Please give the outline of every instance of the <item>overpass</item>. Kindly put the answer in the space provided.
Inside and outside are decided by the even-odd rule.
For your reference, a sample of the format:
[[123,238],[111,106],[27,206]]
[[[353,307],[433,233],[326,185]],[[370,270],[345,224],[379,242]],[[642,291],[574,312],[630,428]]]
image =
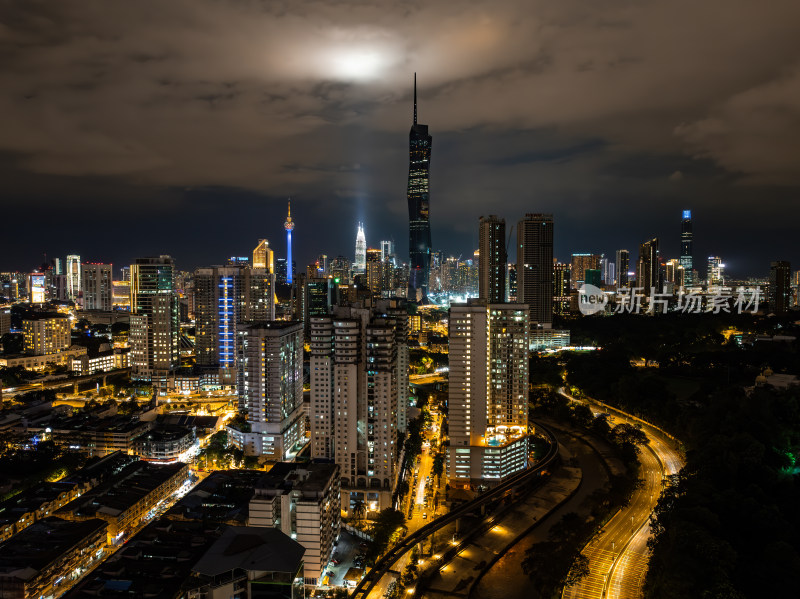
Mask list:
[[431,522],[403,539],[378,560],[356,587],[350,597],[354,599],[366,599],[378,583],[392,568],[397,561],[414,547],[445,527],[472,513],[490,503],[513,495],[517,487],[525,485],[554,464],[558,457],[558,441],[552,431],[537,423],[535,428],[548,439],[550,446],[548,452],[536,466],[511,476],[492,489]]

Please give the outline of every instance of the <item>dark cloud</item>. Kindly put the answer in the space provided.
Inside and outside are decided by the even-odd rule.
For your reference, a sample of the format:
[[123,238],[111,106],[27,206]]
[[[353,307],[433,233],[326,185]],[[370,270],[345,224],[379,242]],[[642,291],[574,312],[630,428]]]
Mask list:
[[[767,259],[797,257],[793,242],[773,232],[800,217],[795,193],[800,182],[800,65],[800,4],[792,0],[774,0],[767,5],[741,0],[609,2],[523,0],[459,3],[326,1],[258,2],[195,0],[121,2],[78,0],[0,4],[0,146],[6,215],[25,215],[32,205],[42,206],[41,235],[33,241],[25,226],[3,227],[12,251],[3,251],[2,268],[26,267],[42,246],[60,254],[82,246],[97,259],[128,260],[138,253],[174,251],[187,267],[241,251],[247,237],[279,236],[286,196],[294,197],[301,262],[321,251],[351,253],[357,219],[366,219],[369,243],[392,236],[404,252],[406,151],[413,71],[420,73],[420,118],[434,133],[432,199],[434,243],[449,253],[469,253],[475,244],[475,222],[480,213],[497,212],[513,222],[527,211],[553,211],[559,224],[559,251],[612,251],[656,233],[667,239],[666,252],[677,253],[677,210],[692,206],[711,250],[746,272],[763,272]],[[207,226],[229,210],[228,228],[207,239]],[[130,228],[128,234],[104,235],[103,222]],[[152,210],[172,223],[153,225]]]

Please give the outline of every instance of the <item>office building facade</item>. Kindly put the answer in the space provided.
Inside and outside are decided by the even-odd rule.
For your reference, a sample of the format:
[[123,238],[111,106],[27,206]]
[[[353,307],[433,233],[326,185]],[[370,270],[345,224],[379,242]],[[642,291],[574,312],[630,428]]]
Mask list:
[[535,324],[547,327],[552,325],[553,295],[553,255],[554,223],[552,214],[526,214],[525,218],[519,221],[517,227],[517,303],[529,305],[530,314],[529,318],[531,325]]
[[219,384],[224,385],[235,385],[237,361],[237,325],[250,322],[270,321],[275,319],[274,292],[274,275],[265,268],[252,268],[245,266],[214,266],[197,269],[194,274],[194,310],[196,330],[195,339],[196,365],[205,370],[219,370]]
[[572,254],[570,268],[572,289],[580,289],[586,281],[585,270],[591,270],[600,269],[600,264],[601,256],[597,254],[585,253]]
[[409,171],[407,195],[409,214],[409,267],[408,298],[412,301],[426,302],[428,290],[431,262],[431,239],[429,201],[430,201],[429,172],[431,155],[432,139],[428,132],[428,126],[419,124],[417,118],[417,94],[415,73],[413,121],[409,136]]
[[94,310],[111,311],[113,306],[112,298],[113,288],[112,265],[99,263],[83,263],[81,270],[81,286],[83,298],[83,308],[87,310]]
[[616,250],[615,261],[615,267],[617,275],[617,288],[624,289],[628,287],[630,283],[629,278],[629,272],[630,252],[625,249]]
[[775,261],[771,263],[769,283],[769,303],[770,309],[773,313],[781,315],[786,313],[792,305],[791,272],[791,264],[787,261]]
[[501,303],[506,301],[506,286],[507,258],[505,232],[505,220],[493,215],[486,217],[480,217],[479,226],[479,249],[481,258],[479,268],[479,297],[491,303]]
[[685,285],[691,285],[696,284],[692,277],[693,269],[693,236],[692,215],[691,210],[683,210],[682,215],[680,250],[680,254],[679,261],[684,270],[685,276]]
[[659,254],[659,245],[658,238],[654,238],[641,244],[640,247],[636,271],[636,287],[641,288],[641,292],[647,295],[654,289],[658,292],[661,292],[660,277]]
[[167,379],[180,365],[180,336],[178,298],[174,288],[175,272],[174,260],[169,256],[138,258],[131,267],[131,302],[130,335],[132,378],[137,381],[150,382],[163,388],[167,386]]

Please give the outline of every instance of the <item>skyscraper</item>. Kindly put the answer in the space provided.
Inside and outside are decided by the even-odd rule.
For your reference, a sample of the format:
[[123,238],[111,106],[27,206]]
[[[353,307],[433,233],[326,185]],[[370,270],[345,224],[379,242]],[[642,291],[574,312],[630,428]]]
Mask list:
[[258,244],[253,252],[253,268],[267,268],[269,273],[274,273],[274,256],[273,252],[269,246],[268,240],[264,239],[259,239]]
[[196,269],[194,276],[195,299],[196,347],[196,364],[207,374],[218,374],[218,379],[212,382],[222,385],[234,385],[237,365],[236,333],[238,324],[273,320],[275,316],[274,299],[274,276],[265,268],[252,268],[245,266],[213,266]]
[[431,236],[429,218],[429,169],[431,154],[432,138],[428,133],[428,126],[417,123],[417,90],[415,73],[414,84],[414,97],[413,120],[409,138],[409,173],[407,195],[409,214],[409,283],[408,298],[412,301],[426,302],[429,282],[431,254]]
[[554,272],[553,307],[554,313],[564,316],[570,314],[570,272],[569,265],[561,263],[555,262],[553,266]]
[[683,210],[682,215],[680,254],[679,262],[683,266],[687,285],[695,284],[692,279],[693,261],[693,234],[691,210]]
[[356,273],[364,273],[366,266],[366,243],[363,223],[358,223],[357,237],[355,247],[355,259],[353,265],[353,271]]
[[395,300],[378,300],[372,308],[357,304],[348,307],[336,306],[330,316],[311,317],[310,391],[311,395],[311,458],[333,458],[341,470],[343,487],[354,492],[374,492],[382,508],[390,506],[397,458],[396,431],[405,428],[405,413],[408,401],[408,350],[406,341],[408,317],[402,302]]
[[502,303],[506,301],[506,281],[507,259],[505,233],[505,220],[493,215],[486,217],[480,217],[479,230],[479,249],[481,258],[479,268],[479,297],[491,303]]
[[95,310],[112,311],[112,264],[90,263],[83,263],[81,271],[81,287],[83,294],[83,308],[87,310]]
[[629,270],[629,259],[630,254],[628,250],[624,249],[616,250],[616,260],[617,286],[622,289],[627,288],[629,284],[629,278],[628,274]]
[[529,317],[531,325],[535,324],[547,327],[552,324],[553,294],[553,239],[554,223],[552,214],[526,214],[525,218],[519,221],[517,227],[517,302],[528,305],[530,313]]
[[175,272],[173,259],[169,256],[163,255],[158,257],[138,258],[131,267],[131,301],[130,334],[132,379],[150,382],[163,388],[167,386],[167,377],[180,366],[178,297],[174,289]]
[[787,261],[776,261],[771,263],[769,290],[769,302],[770,310],[776,314],[785,314],[792,304],[792,294],[790,277],[791,271],[790,263]]
[[510,303],[517,303],[517,276],[516,271],[517,267],[516,263],[508,263],[507,268],[506,301]]
[[291,459],[304,442],[305,434],[305,416],[303,408],[303,346],[302,323],[295,321],[271,321],[238,325],[239,381],[240,408],[246,409],[250,432],[243,433],[242,447],[247,455],[263,455],[274,461]]
[[69,299],[73,301],[77,301],[79,297],[81,289],[81,259],[79,255],[69,255],[66,257],[67,291]]
[[286,273],[286,284],[291,285],[292,281],[294,268],[293,267],[294,264],[292,258],[292,235],[295,225],[291,218],[290,205],[290,200],[288,206],[287,219],[284,224],[287,235],[287,257],[286,262],[287,266]]
[[591,269],[600,269],[600,264],[601,256],[597,254],[585,253],[579,253],[571,255],[571,283],[574,289],[579,289],[586,282],[585,271]]
[[[528,306],[521,304],[489,304],[482,298],[451,306],[449,316],[449,332],[450,378],[448,402],[449,412],[448,419],[450,442],[448,449],[448,481],[451,486],[463,486],[501,479],[527,467],[527,445],[530,324]],[[552,303],[552,287],[549,298]]]
[[662,291],[659,282],[660,277],[659,260],[658,238],[654,238],[640,245],[639,255],[636,272],[636,286],[643,289],[643,293],[647,296],[653,288],[658,292]]
[[390,240],[383,240],[380,242],[381,256],[381,261],[385,262],[391,260],[394,265],[395,257],[394,241]]
[[717,256],[708,256],[707,279],[707,286],[710,288],[724,285],[724,270],[725,266],[721,257]]

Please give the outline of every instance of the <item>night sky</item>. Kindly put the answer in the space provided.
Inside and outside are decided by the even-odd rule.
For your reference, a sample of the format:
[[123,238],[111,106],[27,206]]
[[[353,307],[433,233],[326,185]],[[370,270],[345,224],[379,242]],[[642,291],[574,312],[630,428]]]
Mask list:
[[797,0],[545,1],[399,2],[322,1],[248,2],[185,0],[0,2],[0,223],[0,269],[32,269],[47,257],[78,253],[86,260],[127,264],[137,256],[170,253],[181,269],[222,262],[230,255],[248,255],[262,236],[283,256],[286,201],[291,196],[298,271],[319,253],[353,255],[357,221],[364,220],[369,246],[394,237],[401,255],[407,257],[408,217],[405,199],[414,71],[419,75],[419,120],[432,133],[431,210],[433,246],[449,255],[470,255],[477,246],[477,217],[491,213],[507,218],[507,230],[527,212],[554,212],[557,256],[564,261],[571,252],[612,252],[627,247],[635,257],[640,242],[658,235],[665,258],[677,257],[682,208],[694,210],[695,262],[703,275],[707,255],[722,255],[731,276],[767,275],[770,260],[783,259],[800,268],[797,234],[800,215],[800,4]]

